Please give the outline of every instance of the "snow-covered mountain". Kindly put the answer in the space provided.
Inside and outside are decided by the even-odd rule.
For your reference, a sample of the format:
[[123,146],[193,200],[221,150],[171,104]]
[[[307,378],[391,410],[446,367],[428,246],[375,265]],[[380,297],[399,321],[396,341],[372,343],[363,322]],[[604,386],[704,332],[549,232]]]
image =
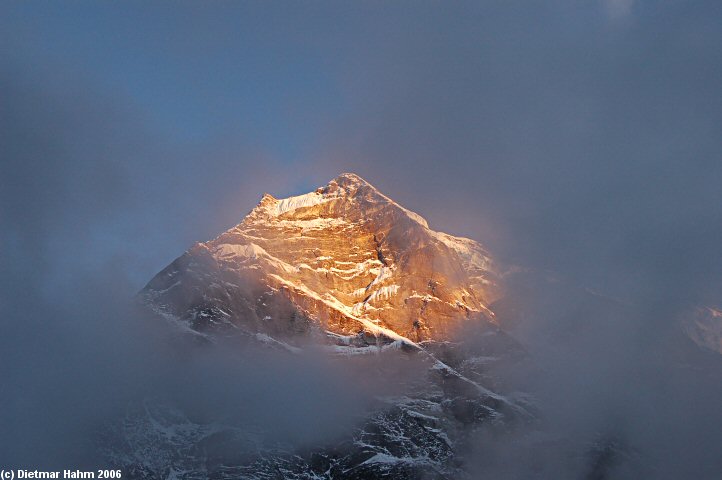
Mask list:
[[[267,193],[241,223],[208,242],[198,243],[154,277],[138,295],[141,304],[182,333],[206,346],[222,339],[240,349],[261,347],[285,355],[301,355],[306,348],[325,351],[352,368],[365,358],[383,357],[373,370],[361,369],[376,382],[383,378],[400,384],[395,396],[379,398],[346,437],[313,447],[263,443],[263,425],[229,425],[198,422],[173,406],[150,399],[129,409],[127,417],[108,431],[107,457],[137,478],[464,478],[462,455],[473,432],[480,428],[496,428],[533,419],[528,402],[502,391],[488,372],[491,366],[525,356],[517,342],[500,330],[490,304],[501,295],[500,275],[489,253],[478,242],[432,230],[421,216],[402,207],[355,174],[346,173],[306,195],[277,199]],[[412,368],[403,379],[384,370],[400,359]],[[477,334],[473,347],[452,341],[458,331]]]
[[499,296],[500,288],[496,267],[486,250],[475,241],[431,230],[423,218],[399,205],[357,175],[348,173],[339,176],[317,190],[303,195],[282,199],[266,194],[242,222],[211,241],[197,244],[153,278],[141,293],[144,302],[161,315],[178,322],[185,328],[201,333],[237,331],[291,344],[297,343],[300,332],[327,332],[340,344],[373,342],[380,338],[416,342],[432,339],[448,339],[459,326],[471,321],[495,321],[488,304]]

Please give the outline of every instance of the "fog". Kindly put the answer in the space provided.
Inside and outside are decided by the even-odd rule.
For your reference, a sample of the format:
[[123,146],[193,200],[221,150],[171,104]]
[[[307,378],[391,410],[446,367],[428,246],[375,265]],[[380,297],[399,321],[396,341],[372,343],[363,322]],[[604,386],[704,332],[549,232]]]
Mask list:
[[[191,410],[213,413],[239,424],[260,419],[273,437],[288,437],[302,443],[331,438],[348,428],[376,395],[389,393],[388,387],[354,388],[342,366],[314,356],[293,361],[255,352],[184,352],[163,328],[133,309],[133,296],[156,273],[196,241],[208,240],[241,220],[265,191],[283,197],[316,188],[345,170],[358,173],[401,204],[425,216],[432,228],[481,240],[506,267],[518,266],[527,276],[510,276],[508,301],[517,311],[508,328],[529,352],[529,360],[496,372],[512,388],[531,393],[538,405],[545,448],[528,432],[481,434],[468,456],[473,471],[496,478],[712,478],[722,473],[720,359],[685,342],[679,324],[692,307],[722,303],[722,97],[722,3],[711,1],[599,1],[582,5],[561,0],[535,5],[512,2],[356,4],[218,4],[208,9],[192,3],[70,4],[7,2],[0,7],[0,301],[3,314],[0,323],[0,456],[9,464],[34,468],[94,463],[96,430],[143,397],[186,399]],[[594,477],[583,459],[597,438],[627,445],[636,457]]]

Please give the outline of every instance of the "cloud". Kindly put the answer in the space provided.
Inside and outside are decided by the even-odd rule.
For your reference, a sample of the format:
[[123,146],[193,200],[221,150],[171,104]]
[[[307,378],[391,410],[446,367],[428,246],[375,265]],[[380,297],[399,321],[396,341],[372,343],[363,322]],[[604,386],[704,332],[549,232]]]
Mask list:
[[[671,3],[612,1],[588,5],[551,2],[520,6],[509,3],[342,5],[295,10],[224,5],[201,13],[194,6],[95,6],[62,12],[12,6],[1,30],[8,45],[1,62],[0,156],[3,166],[0,187],[0,304],[3,316],[0,350],[4,397],[0,400],[4,459],[58,461],[81,457],[89,443],[86,427],[121,411],[125,400],[157,385],[188,392],[156,338],[124,303],[155,273],[195,241],[209,239],[241,219],[265,191],[281,196],[318,186],[343,171],[356,171],[397,201],[427,217],[434,228],[483,240],[505,264],[516,264],[623,301],[624,310],[602,308],[577,289],[511,285],[520,305],[530,305],[527,321],[515,332],[533,353],[539,367],[500,372],[538,396],[551,434],[582,441],[618,434],[664,470],[655,477],[707,476],[719,470],[719,378],[715,369],[687,370],[690,353],[673,341],[679,316],[690,306],[722,299],[722,188],[722,135],[720,2]],[[325,370],[309,359],[308,375],[280,362],[269,381],[231,367],[207,387],[213,393],[235,373],[257,386],[250,414],[267,415],[262,408],[269,392],[278,397],[275,381],[295,381],[283,369],[319,386],[326,400],[312,396],[289,411],[315,418],[339,384],[336,370],[325,383]],[[505,470],[519,443],[513,434],[477,457],[497,459]],[[539,462],[531,446],[517,466],[524,475]],[[567,467],[567,457],[552,456],[544,467],[554,472]],[[188,365],[195,381],[203,381],[204,362]],[[623,29],[608,24],[635,16]],[[573,456],[581,451],[566,444],[562,451]],[[342,419],[356,410],[337,410]],[[217,401],[200,395],[198,404]],[[169,372],[168,385],[156,380]]]

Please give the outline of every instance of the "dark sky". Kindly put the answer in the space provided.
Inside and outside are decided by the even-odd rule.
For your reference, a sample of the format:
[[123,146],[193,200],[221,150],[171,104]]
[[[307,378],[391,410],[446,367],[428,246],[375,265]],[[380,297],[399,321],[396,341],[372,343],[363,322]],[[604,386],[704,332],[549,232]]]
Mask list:
[[[556,0],[544,2],[26,2],[4,1],[0,6],[0,292],[4,383],[27,394],[22,378],[58,378],[44,363],[75,351],[62,373],[86,362],[89,352],[77,353],[77,342],[105,342],[122,319],[118,302],[131,297],[144,283],[194,242],[210,239],[239,221],[267,191],[280,197],[309,191],[344,171],[356,172],[402,204],[426,217],[433,228],[477,238],[505,263],[554,272],[578,284],[649,309],[639,325],[650,330],[676,321],[657,312],[722,302],[722,5],[719,1]],[[86,332],[62,346],[70,333]]]

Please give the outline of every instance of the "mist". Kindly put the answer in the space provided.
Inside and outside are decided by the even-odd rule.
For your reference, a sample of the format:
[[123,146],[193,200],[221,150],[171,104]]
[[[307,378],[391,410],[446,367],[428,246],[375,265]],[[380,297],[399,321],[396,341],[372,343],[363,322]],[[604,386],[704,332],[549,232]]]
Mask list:
[[[358,173],[401,204],[428,218],[431,228],[480,240],[511,273],[507,276],[506,327],[528,353],[528,359],[495,371],[509,389],[529,393],[540,412],[540,424],[528,432],[483,432],[467,454],[471,471],[495,478],[712,478],[722,472],[720,358],[686,343],[679,324],[695,306],[722,303],[722,97],[722,7],[718,1],[607,1],[579,5],[563,0],[537,5],[503,2],[440,4],[220,4],[205,10],[192,3],[66,4],[7,2],[0,8],[0,299],[1,458],[18,467],[94,464],[96,433],[146,397],[175,402],[194,414],[237,424],[263,423],[270,442],[282,437],[301,444],[334,439],[350,429],[376,396],[393,393],[398,371],[383,386],[347,381],[356,374],[317,355],[290,359],[265,352],[199,348],[169,336],[164,326],[136,311],[133,298],[146,281],[196,241],[208,240],[241,220],[266,191],[281,197],[311,190],[345,170]],[[634,458],[621,458],[601,473],[590,470],[590,447],[594,444],[626,444]]]

